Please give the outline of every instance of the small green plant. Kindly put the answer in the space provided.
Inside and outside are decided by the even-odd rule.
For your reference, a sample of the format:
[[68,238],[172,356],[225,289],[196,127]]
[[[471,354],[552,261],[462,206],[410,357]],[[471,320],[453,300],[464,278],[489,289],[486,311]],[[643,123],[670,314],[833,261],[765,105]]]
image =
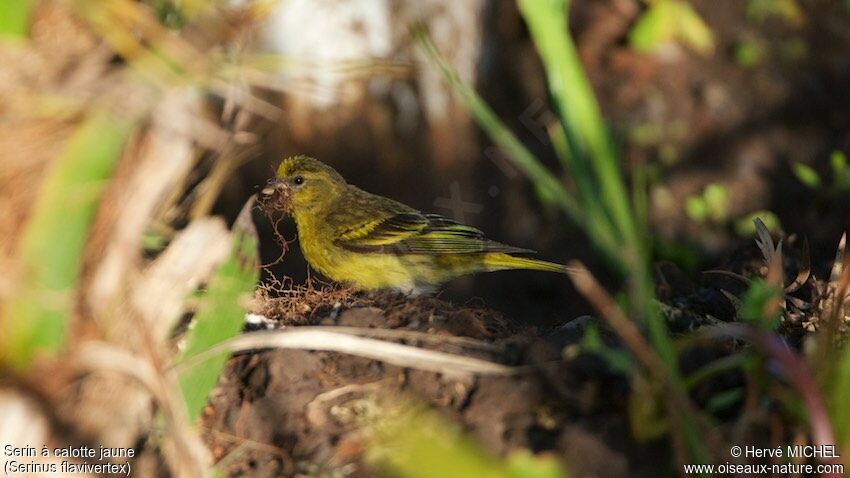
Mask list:
[[723,224],[727,222],[729,218],[729,189],[724,185],[716,183],[711,183],[704,188],[702,194],[689,197],[686,199],[685,209],[689,217],[693,220],[699,222],[707,222],[717,224]]
[[763,59],[765,55],[765,45],[758,39],[745,39],[738,44],[735,49],[735,60],[737,64],[744,68],[752,68],[758,65]]
[[804,163],[797,162],[792,165],[792,169],[794,174],[800,182],[810,188],[815,189],[819,188],[822,183],[819,173],[812,167]]
[[749,20],[756,22],[763,22],[772,17],[778,18],[792,25],[797,26],[801,25],[805,20],[805,15],[796,0],[750,0],[747,4],[746,13]]
[[755,212],[751,213],[746,216],[735,220],[733,226],[736,233],[741,237],[750,237],[757,232],[754,222],[757,218],[761,220],[768,231],[775,233],[779,232],[782,228],[780,219],[774,212],[766,210],[760,210]]
[[778,300],[783,291],[781,286],[776,284],[771,284],[763,279],[759,278],[752,281],[749,286],[742,299],[738,312],[738,316],[742,322],[749,323],[768,330],[773,330],[778,326],[780,317],[780,311],[778,305]]
[[654,52],[664,45],[679,43],[688,47],[701,54],[707,55],[713,53],[715,46],[715,39],[711,30],[694,10],[692,6],[684,0],[647,0],[648,9],[640,16],[629,35],[630,46],[638,51],[648,53]]
[[576,346],[569,347],[563,351],[565,357],[570,358],[575,356],[582,352],[594,354],[604,360],[608,366],[610,370],[625,374],[632,374],[635,370],[635,364],[630,355],[624,349],[608,346],[602,339],[599,327],[594,324],[589,324],[583,333],[582,342]]
[[845,194],[850,192],[850,167],[846,155],[840,151],[833,151],[830,157],[830,165],[832,176],[829,186],[824,186],[825,182],[821,175],[813,168],[806,164],[797,162],[792,164],[792,171],[797,179],[803,184],[808,187],[819,192],[824,192],[830,196],[835,196]]
[[756,231],[753,224],[756,218],[760,218],[769,231],[777,231],[781,230],[781,223],[777,215],[771,211],[763,210],[756,211],[743,217],[733,217],[730,210],[730,191],[724,184],[712,183],[705,187],[700,194],[691,196],[686,199],[685,210],[688,217],[693,221],[715,227],[727,227],[731,225],[735,232],[742,237],[752,236]]
[[830,157],[830,163],[833,174],[833,187],[837,193],[842,193],[850,191],[850,169],[846,155],[840,151],[833,151]]

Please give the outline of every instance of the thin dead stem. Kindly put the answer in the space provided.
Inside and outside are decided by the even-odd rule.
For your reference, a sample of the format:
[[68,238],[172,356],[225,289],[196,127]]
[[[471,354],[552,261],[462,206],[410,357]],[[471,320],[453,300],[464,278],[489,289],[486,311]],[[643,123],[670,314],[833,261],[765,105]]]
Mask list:
[[195,364],[223,351],[240,352],[262,349],[275,348],[301,349],[305,350],[339,352],[381,361],[393,365],[446,374],[452,376],[461,376],[469,374],[490,375],[509,375],[517,372],[513,367],[466,356],[452,354],[327,330],[317,330],[311,327],[297,327],[286,330],[254,332],[232,338],[176,366],[178,370]]
[[574,261],[569,264],[573,271],[570,276],[577,290],[588,300],[640,361],[654,376],[664,379],[666,375],[664,366],[649,344],[645,339],[633,321],[629,320],[613,299],[596,280],[589,271],[581,262]]

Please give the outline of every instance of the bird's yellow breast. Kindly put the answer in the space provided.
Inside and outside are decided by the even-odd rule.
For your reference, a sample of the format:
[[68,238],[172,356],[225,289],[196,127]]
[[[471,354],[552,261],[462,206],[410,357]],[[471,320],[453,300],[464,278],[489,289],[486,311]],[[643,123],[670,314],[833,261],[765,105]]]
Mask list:
[[389,254],[376,254],[352,252],[337,245],[329,233],[318,224],[312,224],[312,220],[306,218],[298,221],[299,243],[305,258],[312,267],[322,274],[337,282],[353,284],[366,289],[399,288],[413,288],[416,282],[415,272],[411,262],[414,258],[404,258]]

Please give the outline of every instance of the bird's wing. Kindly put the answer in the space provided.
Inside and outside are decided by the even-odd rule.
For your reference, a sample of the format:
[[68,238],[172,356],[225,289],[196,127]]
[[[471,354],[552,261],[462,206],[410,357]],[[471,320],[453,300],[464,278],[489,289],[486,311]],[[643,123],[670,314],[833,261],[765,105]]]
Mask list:
[[434,214],[426,214],[410,209],[391,213],[381,218],[364,221],[340,230],[334,242],[339,246],[356,252],[378,252],[400,254],[447,254],[493,252],[526,253],[534,251],[509,246],[486,239],[480,230]]

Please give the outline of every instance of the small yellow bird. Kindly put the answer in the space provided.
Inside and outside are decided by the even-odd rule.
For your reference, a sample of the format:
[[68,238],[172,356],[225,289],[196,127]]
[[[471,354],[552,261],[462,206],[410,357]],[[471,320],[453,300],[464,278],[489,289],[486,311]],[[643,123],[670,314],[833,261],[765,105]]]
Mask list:
[[334,169],[315,159],[303,156],[284,159],[275,176],[262,191],[261,202],[265,207],[283,211],[293,216],[297,227],[300,246],[307,261],[315,270],[337,282],[349,284],[362,289],[394,289],[411,293],[422,293],[431,291],[444,282],[465,274],[512,269],[527,269],[566,273],[566,266],[535,259],[510,255],[534,252],[488,240],[480,230],[434,214],[425,214],[396,201],[366,192],[348,183]]

